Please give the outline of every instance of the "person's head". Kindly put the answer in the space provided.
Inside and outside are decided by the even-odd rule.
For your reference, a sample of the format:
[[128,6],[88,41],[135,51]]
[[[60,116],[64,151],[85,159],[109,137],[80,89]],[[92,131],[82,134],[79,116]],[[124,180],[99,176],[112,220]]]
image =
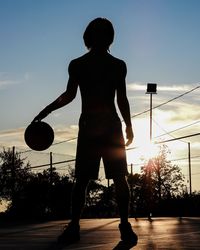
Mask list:
[[109,47],[112,43],[114,39],[114,30],[113,26],[111,22],[105,18],[97,18],[95,19],[89,23],[83,35],[84,42],[86,47],[89,49],[104,49],[109,50]]

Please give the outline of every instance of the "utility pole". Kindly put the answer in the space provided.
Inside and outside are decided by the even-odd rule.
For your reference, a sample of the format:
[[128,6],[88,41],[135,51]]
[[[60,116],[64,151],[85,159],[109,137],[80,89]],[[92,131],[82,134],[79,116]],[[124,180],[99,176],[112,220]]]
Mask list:
[[12,202],[14,198],[15,200],[15,180],[16,182],[15,178],[16,180],[15,171],[15,146],[13,146],[12,149],[12,164],[11,169],[12,183],[11,190],[12,188]]
[[133,164],[131,164],[131,181],[130,185],[131,193],[131,203],[133,203]]
[[188,142],[188,159],[189,173],[189,188],[190,196],[192,193],[192,187],[191,172],[191,153],[190,142]]
[[51,187],[53,183],[53,165],[52,156],[52,152],[50,152],[50,183]]
[[52,152],[50,152],[50,181],[49,194],[49,198],[48,196],[49,200],[49,213],[52,213],[53,197],[52,198],[53,186],[53,163],[52,156]]
[[134,213],[133,204],[134,206],[133,199],[133,164],[131,164],[131,171],[130,186],[130,204],[131,206],[130,211],[132,217]]

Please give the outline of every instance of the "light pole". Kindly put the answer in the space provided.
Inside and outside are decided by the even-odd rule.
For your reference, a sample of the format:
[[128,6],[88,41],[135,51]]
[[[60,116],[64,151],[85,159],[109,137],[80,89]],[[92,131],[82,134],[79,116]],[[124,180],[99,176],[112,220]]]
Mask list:
[[153,94],[157,94],[157,84],[155,83],[147,83],[147,89],[146,94],[150,94],[150,142],[152,142],[152,96]]
[[[152,143],[152,95],[157,93],[157,84],[155,83],[147,83],[147,89],[146,94],[150,94],[150,143]],[[148,182],[149,186],[148,190],[149,191],[148,204],[148,217],[149,221],[151,221],[152,213],[152,189],[151,172],[151,162],[149,159],[148,166]]]

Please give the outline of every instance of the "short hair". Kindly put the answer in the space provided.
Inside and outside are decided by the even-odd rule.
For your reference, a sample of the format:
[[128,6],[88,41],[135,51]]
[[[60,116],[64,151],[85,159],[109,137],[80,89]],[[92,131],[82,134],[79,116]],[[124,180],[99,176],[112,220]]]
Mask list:
[[85,45],[88,49],[95,48],[103,48],[108,50],[114,39],[114,29],[112,24],[108,19],[99,17],[90,22],[86,28],[85,33],[84,31],[83,37]]

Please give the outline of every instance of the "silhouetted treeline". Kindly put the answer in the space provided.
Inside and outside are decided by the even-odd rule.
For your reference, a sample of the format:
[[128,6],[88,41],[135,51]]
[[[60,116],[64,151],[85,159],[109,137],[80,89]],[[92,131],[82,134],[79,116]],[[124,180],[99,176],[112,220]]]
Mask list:
[[[73,173],[69,171],[68,175],[61,175],[53,168],[45,170],[41,173],[35,173],[31,171],[29,163],[25,164],[23,159],[20,158],[20,154],[16,152],[15,154],[9,149],[0,153],[0,200],[6,200],[11,202],[7,210],[1,217],[20,219],[62,219],[70,217],[71,207],[71,194],[73,186]],[[150,211],[153,216],[200,216],[200,193],[193,193],[189,195],[183,183],[184,178],[180,171],[179,167],[170,163],[167,159],[167,147],[162,147],[158,156],[150,160],[143,166],[141,174],[129,174],[127,179],[130,187],[130,194],[131,198],[130,209],[130,216],[135,217],[146,217]],[[87,191],[88,193],[83,217],[87,218],[102,217],[118,217],[118,211],[115,198],[114,185],[108,186],[102,185],[100,181],[91,181]]]

